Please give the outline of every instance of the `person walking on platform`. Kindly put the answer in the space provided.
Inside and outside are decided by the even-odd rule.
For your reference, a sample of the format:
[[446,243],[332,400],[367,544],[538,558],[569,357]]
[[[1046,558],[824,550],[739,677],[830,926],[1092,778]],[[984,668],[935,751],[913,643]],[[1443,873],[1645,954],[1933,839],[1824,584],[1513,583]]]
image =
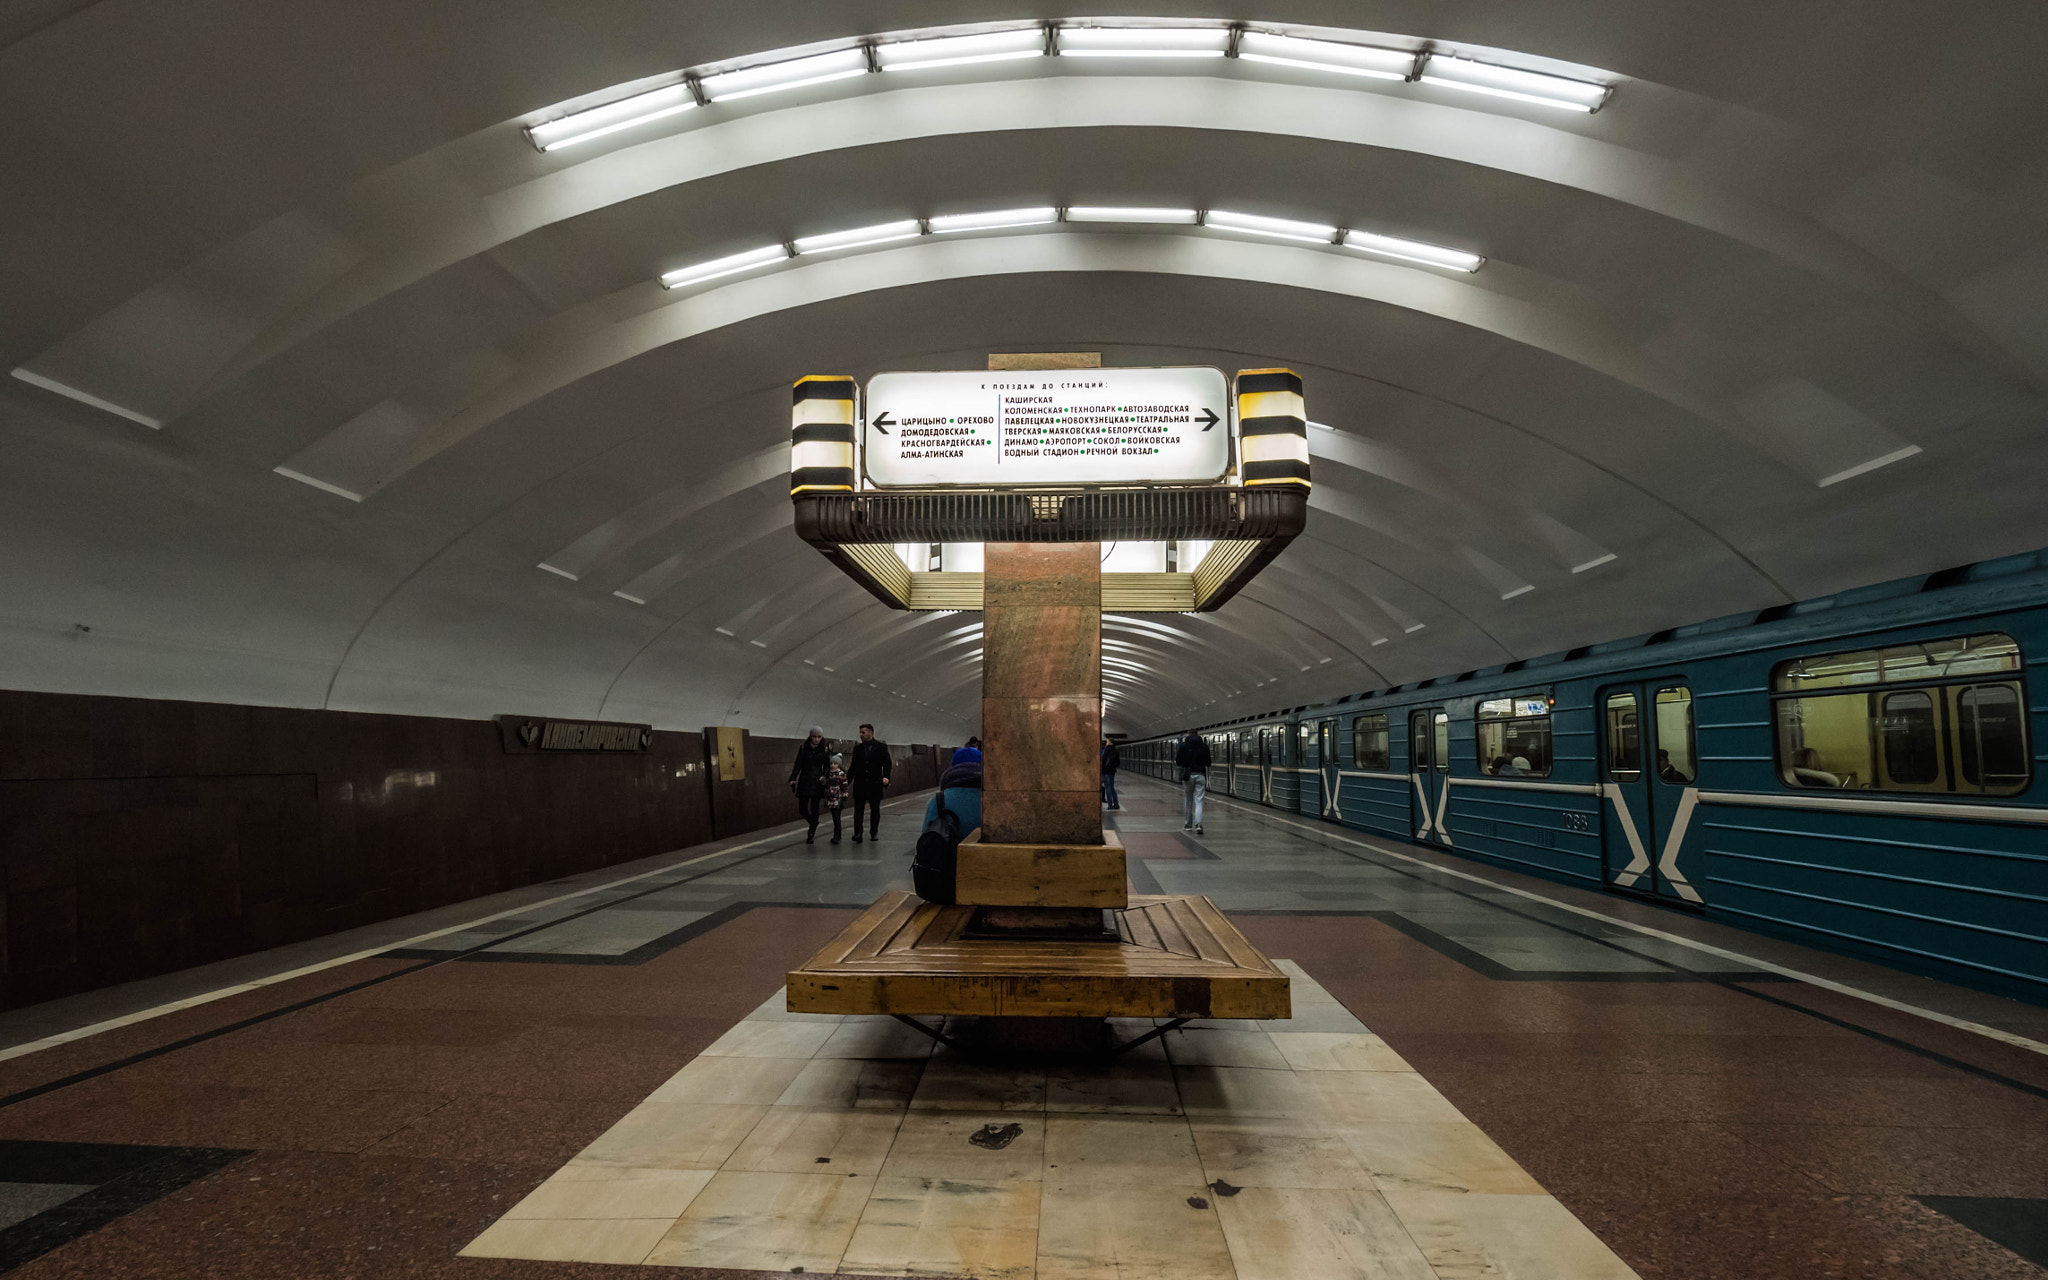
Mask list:
[[799,746],[791,766],[789,785],[797,800],[799,813],[807,823],[806,844],[814,841],[822,803],[825,797],[831,752],[821,727],[812,726],[805,742]]
[[854,746],[849,770],[853,801],[853,843],[862,843],[863,814],[868,815],[868,839],[878,839],[880,805],[890,781],[891,757],[888,746],[876,738],[873,724],[861,724],[859,728],[859,742]]
[[1115,776],[1120,765],[1120,754],[1114,742],[1105,736],[1101,750],[1101,788],[1103,805],[1112,810],[1121,809],[1115,785]]
[[1203,832],[1203,809],[1206,786],[1206,776],[1211,760],[1208,744],[1199,734],[1190,730],[1177,746],[1176,760],[1183,791],[1183,830],[1192,830],[1196,835]]
[[841,842],[843,808],[850,789],[850,778],[845,769],[845,756],[835,752],[830,758],[824,796],[824,806],[830,813],[833,820],[833,832],[830,843],[836,845]]

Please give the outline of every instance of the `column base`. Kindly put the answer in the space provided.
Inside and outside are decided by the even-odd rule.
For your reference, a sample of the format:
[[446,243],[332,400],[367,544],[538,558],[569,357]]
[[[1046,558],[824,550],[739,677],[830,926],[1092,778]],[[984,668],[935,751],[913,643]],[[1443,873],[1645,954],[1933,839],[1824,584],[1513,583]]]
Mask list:
[[983,939],[1076,941],[1080,940],[1119,941],[1120,937],[1109,914],[1101,908],[1015,906],[979,906],[961,933],[963,938]]

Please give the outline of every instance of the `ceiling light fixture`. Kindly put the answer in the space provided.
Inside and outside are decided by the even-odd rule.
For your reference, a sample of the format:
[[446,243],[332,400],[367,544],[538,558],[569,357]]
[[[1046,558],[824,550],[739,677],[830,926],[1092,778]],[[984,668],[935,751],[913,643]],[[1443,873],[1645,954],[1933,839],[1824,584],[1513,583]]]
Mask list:
[[869,70],[865,49],[851,48],[759,66],[747,67],[705,76],[698,82],[709,102],[724,102],[771,92],[790,90],[866,74]]
[[680,268],[661,275],[661,283],[665,288],[674,289],[705,282],[788,258],[788,251],[782,245],[773,245],[747,251]]
[[1248,31],[1241,36],[1238,57],[1244,60],[1347,75],[1402,81],[1414,78],[1420,56],[1414,52]]
[[932,216],[928,221],[931,231],[936,234],[1050,224],[1058,221],[1060,211],[1055,207],[1036,207],[975,213]]
[[538,150],[547,152],[584,142],[645,123],[679,114],[698,105],[687,83],[676,83],[530,126],[526,130],[529,139]]
[[1345,247],[1383,257],[1452,269],[1468,273],[1475,272],[1487,261],[1483,256],[1459,250],[1357,230],[1349,230],[1344,233],[1342,243]]
[[[162,421],[18,366],[11,371],[14,378],[53,393],[102,410],[153,429],[160,429],[165,425]],[[326,486],[307,478],[307,482],[322,488]],[[359,500],[359,496],[336,490]]]
[[877,43],[875,50],[878,65],[885,72],[913,71],[1043,56],[1045,52],[1045,35],[1042,29],[1030,28],[971,35],[905,40]]
[[1057,48],[1061,56],[1080,57],[1152,58],[1223,58],[1227,52],[1231,33],[1225,28],[1118,28],[1063,26],[1057,30]]
[[1610,95],[1613,86],[1493,65],[1459,57],[1429,53],[1419,75],[1421,82],[1539,105],[1587,113],[1598,110]]
[[797,238],[793,243],[796,253],[800,255],[856,248],[914,238],[921,234],[920,223],[914,218],[844,231]]
[[1066,209],[1066,221],[1071,222],[1094,222],[1144,224],[1195,225],[1199,222],[1199,212],[1193,209],[1138,207],[1071,206]]
[[1211,209],[1203,220],[1208,227],[1289,240],[1326,244],[1334,242],[1338,235],[1338,228],[1313,223]]

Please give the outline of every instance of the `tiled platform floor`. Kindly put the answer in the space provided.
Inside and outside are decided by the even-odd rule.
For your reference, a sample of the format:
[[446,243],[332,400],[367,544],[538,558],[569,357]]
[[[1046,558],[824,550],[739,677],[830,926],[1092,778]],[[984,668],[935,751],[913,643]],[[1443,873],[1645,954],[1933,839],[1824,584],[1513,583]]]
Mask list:
[[[1299,966],[1280,960],[1292,979],[1296,1019],[1272,1023],[1194,1023],[1109,1064],[1033,1069],[967,1061],[891,1019],[788,1014],[779,990],[465,1248],[470,1256],[834,1273],[968,1276],[983,1280],[1232,1280],[1432,1280],[1451,1275],[1607,1280],[1636,1274]],[[1118,1033],[1130,1039],[1154,1024],[1120,1019]]]
[[[1183,838],[1168,787],[1130,778],[1118,824],[1132,848],[1135,883],[1212,896],[1264,953],[1291,958],[1342,1006],[1337,1027],[1303,1016],[1279,1034],[1349,1034],[1351,1015],[1644,1280],[2048,1280],[2038,1223],[2048,1211],[2048,1056],[1640,934],[1635,923],[2046,1040],[2048,1012],[1631,902],[1212,798],[1205,837]],[[37,1253],[6,1280],[186,1277],[397,1280],[742,1280],[749,1273],[690,1267],[461,1256],[463,1251],[621,1122],[753,1013],[783,977],[882,891],[905,881],[911,796],[886,812],[883,845],[806,846],[787,828],[518,891],[260,956],[0,1016],[0,1143],[226,1153],[230,1162],[182,1185],[125,1198],[116,1217],[84,1216],[88,1195],[38,1208],[94,1179],[42,1160],[0,1178],[37,1187],[13,1201]],[[763,1119],[863,1100],[906,1116],[942,1059],[885,1059],[780,1106],[796,1075],[756,1102],[683,1104],[760,1109],[712,1168],[670,1169],[636,1191],[664,1239],[685,1211],[710,1214],[704,1191],[757,1131],[761,1137],[730,1183],[763,1186],[813,1154],[801,1128],[771,1143]],[[1149,1113],[1059,1112],[1050,1075],[1042,1102],[1027,1079],[988,1112],[918,1109],[1021,1126],[1006,1153],[1022,1159],[1026,1118],[1042,1124],[1038,1178],[1003,1178],[1047,1193],[1045,1141],[1068,1120],[1146,1119]],[[1225,1176],[1240,1192],[1162,1221],[1212,1216],[1230,1248],[1225,1202],[1291,1201],[1311,1225],[1344,1188],[1257,1186]],[[1457,1193],[1386,1186],[1400,1170],[1338,1138],[1399,1221],[1403,1196]],[[1455,1203],[1492,1206],[1487,1223],[1511,1231],[1513,1207],[1545,1197],[1476,1189]],[[1184,1081],[1197,1070],[1152,1058],[1171,1070],[1204,1188],[1211,1179]],[[1093,1256],[1113,1234],[1047,1248],[1044,1233],[1030,1256]],[[1440,1280],[1476,1274],[1417,1245]],[[851,1069],[818,1047],[797,1071]],[[119,1024],[64,1043],[33,1043],[113,1019]],[[916,1249],[916,1225],[898,1213],[889,1229]],[[846,1151],[870,1150],[865,1126],[851,1123]],[[906,1120],[896,1119],[880,1161],[892,1159]],[[869,1190],[852,1221],[884,1212]],[[925,1062],[913,1082],[887,1064]],[[1271,1065],[1212,1070],[1283,1074]]]

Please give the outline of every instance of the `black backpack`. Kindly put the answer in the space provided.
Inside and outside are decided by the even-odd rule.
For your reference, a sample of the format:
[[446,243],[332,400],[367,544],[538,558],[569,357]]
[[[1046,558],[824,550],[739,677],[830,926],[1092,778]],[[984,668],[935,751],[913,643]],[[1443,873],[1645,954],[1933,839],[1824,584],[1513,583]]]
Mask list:
[[937,811],[917,840],[912,865],[914,891],[922,900],[943,905],[953,905],[955,896],[958,846],[964,836],[959,816],[945,806],[942,798]]

